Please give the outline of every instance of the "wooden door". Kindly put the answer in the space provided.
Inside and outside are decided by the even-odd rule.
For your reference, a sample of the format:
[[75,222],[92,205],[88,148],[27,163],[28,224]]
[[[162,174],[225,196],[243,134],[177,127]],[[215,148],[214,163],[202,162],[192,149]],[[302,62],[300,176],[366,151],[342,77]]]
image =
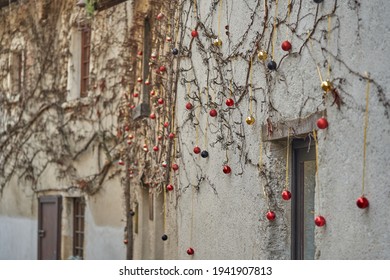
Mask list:
[[60,252],[61,230],[61,217],[62,201],[61,196],[45,196],[39,198],[38,221],[38,260],[53,260],[60,259]]

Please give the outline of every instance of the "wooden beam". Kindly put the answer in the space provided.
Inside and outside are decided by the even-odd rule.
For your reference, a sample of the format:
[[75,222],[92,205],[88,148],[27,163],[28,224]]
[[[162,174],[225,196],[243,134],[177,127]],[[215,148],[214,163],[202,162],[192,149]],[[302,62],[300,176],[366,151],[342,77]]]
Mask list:
[[319,111],[303,118],[288,120],[275,123],[267,122],[269,123],[262,126],[262,141],[276,141],[281,140],[286,138],[289,131],[290,131],[290,136],[295,136],[304,135],[310,133],[313,129],[317,129],[316,123],[319,118],[326,114],[326,111]]

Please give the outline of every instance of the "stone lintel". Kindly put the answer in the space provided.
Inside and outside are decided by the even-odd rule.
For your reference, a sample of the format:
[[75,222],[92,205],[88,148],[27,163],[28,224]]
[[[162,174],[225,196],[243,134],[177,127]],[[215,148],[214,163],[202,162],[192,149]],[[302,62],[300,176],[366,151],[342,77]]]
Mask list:
[[318,119],[324,115],[326,115],[326,111],[320,111],[315,113],[314,113],[303,118],[299,118],[290,120],[281,121],[276,123],[272,123],[266,124],[262,126],[262,141],[276,141],[286,139],[289,131],[290,131],[290,136],[295,136],[302,135],[310,133],[313,129],[317,129],[316,123]]

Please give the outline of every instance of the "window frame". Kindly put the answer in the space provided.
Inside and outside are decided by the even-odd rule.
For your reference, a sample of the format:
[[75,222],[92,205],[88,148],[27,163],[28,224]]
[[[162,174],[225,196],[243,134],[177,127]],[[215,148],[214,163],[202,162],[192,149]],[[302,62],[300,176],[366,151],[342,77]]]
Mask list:
[[85,225],[85,199],[82,197],[75,197],[73,200],[73,256],[77,256],[81,258],[82,260],[84,257],[84,247]]
[[[291,259],[296,260],[301,260],[305,259],[304,252],[305,252],[304,243],[305,243],[304,236],[304,224],[305,220],[304,213],[304,205],[305,201],[304,192],[304,172],[303,163],[306,161],[315,161],[316,159],[314,141],[310,141],[309,135],[304,139],[294,139],[292,143],[292,168],[293,172],[291,189],[292,193],[291,206]],[[305,154],[304,151],[309,149]],[[313,202],[315,205],[315,197]]]
[[91,40],[91,29],[87,26],[81,29],[81,45],[80,68],[80,98],[83,98],[88,96],[89,85],[90,71],[90,62]]

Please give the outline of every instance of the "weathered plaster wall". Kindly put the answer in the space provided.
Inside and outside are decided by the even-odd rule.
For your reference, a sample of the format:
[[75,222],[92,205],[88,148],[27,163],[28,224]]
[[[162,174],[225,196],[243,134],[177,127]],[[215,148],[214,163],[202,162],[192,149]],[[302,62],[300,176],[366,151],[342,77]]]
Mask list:
[[[1,151],[0,178],[0,259],[37,259],[37,228],[38,196],[49,195],[63,195],[61,255],[65,260],[72,255],[73,215],[72,198],[84,196],[87,202],[85,224],[85,259],[125,259],[127,250],[123,243],[125,222],[124,184],[120,179],[122,170],[117,164],[120,151],[117,138],[117,127],[119,101],[127,88],[127,52],[128,30],[131,26],[132,16],[132,2],[128,1],[106,10],[94,13],[94,17],[90,19],[85,18],[85,10],[76,7],[72,1],[50,2],[48,18],[41,17],[41,8],[43,1],[38,1],[26,12],[26,4],[16,4],[1,10],[1,21],[8,22],[0,26],[0,61],[7,61],[10,44],[19,36],[29,42],[29,57],[34,58],[34,65],[28,68],[30,87],[26,87],[23,92],[15,93],[20,102],[10,103],[8,99],[0,98],[0,147]],[[89,20],[92,36],[89,97],[79,99],[79,85],[74,75],[79,75],[80,54],[75,45],[81,46],[80,27]],[[9,93],[8,84],[4,81],[7,77],[8,66],[1,67],[0,93]],[[15,125],[19,112],[25,121]],[[39,112],[46,105],[51,109]]]
[[[192,56],[181,58],[181,82],[178,89],[177,118],[180,131],[180,148],[179,154],[181,167],[178,178],[180,187],[177,210],[178,232],[178,257],[185,259],[290,259],[290,202],[281,201],[280,193],[284,189],[286,152],[285,145],[260,141],[261,126],[269,119],[273,124],[302,117],[326,108],[330,128],[318,132],[319,150],[319,201],[316,197],[316,211],[327,218],[327,226],[315,229],[316,259],[390,259],[389,222],[386,218],[390,208],[388,201],[390,197],[388,167],[390,160],[390,136],[388,80],[390,58],[385,51],[390,42],[388,27],[390,12],[386,1],[324,1],[319,6],[312,1],[294,1],[289,25],[296,33],[286,36],[287,1],[279,1],[279,21],[274,58],[278,65],[277,71],[270,72],[264,63],[257,59],[257,46],[271,54],[272,29],[276,1],[267,1],[268,21],[264,23],[264,1],[223,1],[221,6],[217,2],[198,0],[199,39],[192,39],[190,34],[197,24],[190,1],[185,1],[186,7],[182,17],[185,33],[181,51]],[[357,209],[355,201],[361,195],[363,150],[363,123],[365,104],[366,71],[370,73],[371,80],[370,107],[367,146],[367,178],[365,192],[371,206],[365,210]],[[344,101],[339,110],[334,104],[329,93],[324,100],[316,67],[317,62],[325,80],[327,73],[327,59],[331,66],[330,77]],[[270,223],[265,217],[267,206],[262,187],[266,182],[264,176],[259,176],[258,166],[261,146],[267,180],[266,191],[277,219]],[[251,127],[244,122],[249,113],[249,85],[253,74],[253,113],[256,121]],[[220,8],[220,36],[224,44],[220,49],[213,47],[211,37],[218,35],[218,16]],[[229,94],[229,89],[233,89],[236,104],[233,109],[226,108],[225,101]],[[292,41],[292,51],[288,56],[280,49],[281,42],[287,39]],[[209,151],[209,158],[205,159],[193,153],[195,144]],[[218,118],[211,118],[208,113],[211,107],[207,94],[217,106]],[[223,174],[222,167],[228,157],[233,172],[229,175]],[[191,245],[195,250],[195,256],[189,257],[185,251]],[[184,106],[190,100],[195,108],[187,111]],[[331,31],[328,35],[328,15],[331,15]],[[249,60],[253,57],[253,73],[249,69]],[[229,27],[229,38],[225,33],[225,25]],[[314,27],[315,32],[307,39]],[[190,18],[186,23],[187,12]]]

